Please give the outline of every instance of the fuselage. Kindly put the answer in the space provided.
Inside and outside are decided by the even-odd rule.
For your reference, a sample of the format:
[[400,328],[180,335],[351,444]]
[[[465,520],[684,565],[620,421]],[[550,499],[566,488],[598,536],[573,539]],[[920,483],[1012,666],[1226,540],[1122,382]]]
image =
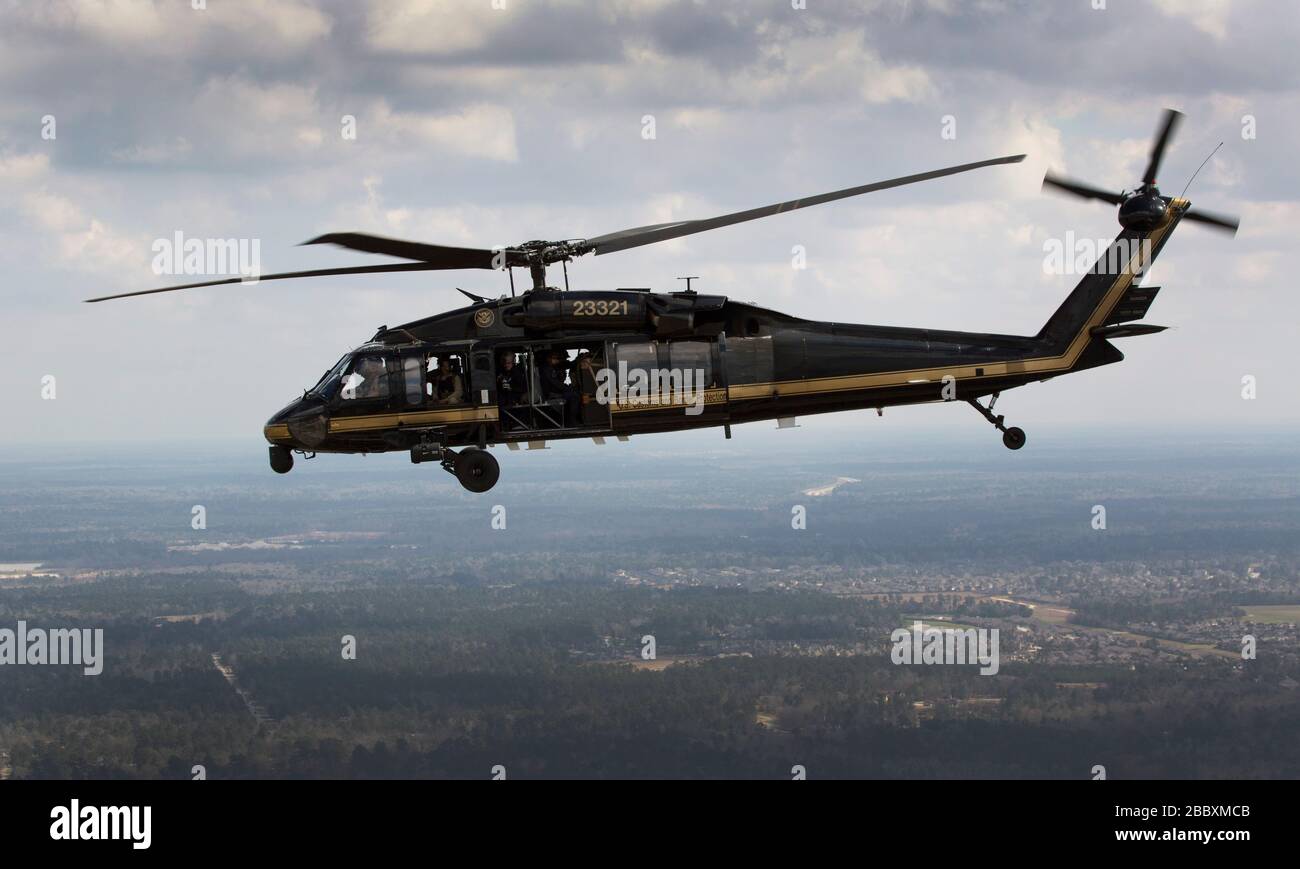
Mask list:
[[[265,433],[272,443],[310,452],[371,452],[407,449],[430,429],[441,429],[449,446],[668,431],[839,411],[978,397],[1055,375],[1086,360],[1071,358],[1044,338],[810,321],[718,296],[616,289],[608,292],[546,292],[489,301],[378,332],[372,340],[346,356],[315,387],[268,422]],[[581,351],[590,354],[608,387],[595,407],[574,415],[547,411],[542,388],[536,382],[550,352],[563,353],[566,379],[573,385],[572,359]],[[461,384],[455,403],[439,402],[429,384],[431,363],[449,357]],[[527,370],[529,399],[521,404],[504,401],[499,389],[505,355]],[[348,384],[363,363],[385,383],[347,395]],[[639,370],[647,373],[645,390],[630,382]]]

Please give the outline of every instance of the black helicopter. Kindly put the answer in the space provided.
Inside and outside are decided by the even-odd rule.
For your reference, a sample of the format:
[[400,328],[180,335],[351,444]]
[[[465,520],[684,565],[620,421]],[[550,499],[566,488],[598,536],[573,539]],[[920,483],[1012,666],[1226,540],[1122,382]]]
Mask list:
[[[500,476],[489,446],[543,448],[548,439],[590,437],[597,443],[638,433],[722,426],[729,439],[731,424],[774,419],[784,428],[800,415],[950,400],[966,401],[1002,433],[1006,448],[1020,449],[1027,436],[992,411],[1001,391],[1124,359],[1110,339],[1156,333],[1166,327],[1141,323],[1159,288],[1140,286],[1140,279],[1183,218],[1236,232],[1237,220],[1189,210],[1187,199],[1161,195],[1155,175],[1181,113],[1167,110],[1140,187],[1117,194],[1048,175],[1043,186],[1119,205],[1121,233],[1035,336],[1019,336],[811,321],[690,289],[663,294],[641,289],[568,291],[567,262],[591,252],[598,256],[888,188],[1023,160],[1024,154],[985,160],[705,219],[650,225],[584,239],[533,241],[499,250],[449,247],[353,233],[326,234],[307,242],[402,258],[413,262],[270,274],[259,280],[430,270],[499,269],[510,273],[511,295],[490,299],[461,290],[471,305],[393,328],[381,327],[369,342],[344,355],[310,390],[267,421],[271,467],[280,474],[292,470],[294,454],[409,451],[413,462],[437,461],[472,492],[487,492]],[[90,302],[243,281],[233,278],[95,298]],[[547,266],[563,265],[566,290],[547,286]],[[533,286],[515,296],[514,268],[528,268]]]

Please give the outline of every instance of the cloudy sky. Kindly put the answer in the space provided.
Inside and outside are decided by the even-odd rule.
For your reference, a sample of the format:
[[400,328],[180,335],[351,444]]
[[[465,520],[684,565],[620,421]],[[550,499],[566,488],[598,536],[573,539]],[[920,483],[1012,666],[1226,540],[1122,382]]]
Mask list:
[[[326,231],[360,230],[444,244],[477,246],[589,236],[640,224],[705,216],[978,159],[1024,152],[1028,160],[571,265],[574,288],[645,286],[671,291],[679,275],[701,275],[697,287],[809,318],[1033,334],[1077,278],[1044,272],[1045,242],[1113,236],[1113,208],[1040,193],[1047,167],[1115,190],[1137,182],[1162,107],[1188,115],[1160,175],[1166,193],[1177,193],[1220,141],[1187,195],[1202,207],[1243,217],[1236,239],[1183,224],[1149,280],[1166,288],[1147,319],[1175,329],[1123,342],[1126,363],[1006,394],[1000,405],[1016,423],[1180,430],[1191,426],[1295,427],[1300,421],[1293,365],[1300,312],[1296,281],[1300,135],[1300,7],[1290,0],[861,0],[734,0],[283,0],[263,2],[164,0],[0,0],[0,357],[9,387],[4,434],[15,442],[259,437],[262,422],[373,330],[459,305],[455,285],[493,296],[508,289],[504,276],[487,272],[337,278],[210,289],[89,306],[84,297],[180,282],[153,274],[153,241],[170,237],[259,239],[263,272],[378,261],[299,242]],[[895,410],[892,427],[940,425],[956,416],[974,433],[984,424],[966,408]],[[1241,400],[1242,376],[1257,377],[1258,399]],[[791,268],[792,246],[806,248],[807,269]],[[56,376],[57,399],[41,399],[44,376]],[[345,137],[343,116],[355,118],[356,138]],[[854,414],[826,424],[861,426]]]

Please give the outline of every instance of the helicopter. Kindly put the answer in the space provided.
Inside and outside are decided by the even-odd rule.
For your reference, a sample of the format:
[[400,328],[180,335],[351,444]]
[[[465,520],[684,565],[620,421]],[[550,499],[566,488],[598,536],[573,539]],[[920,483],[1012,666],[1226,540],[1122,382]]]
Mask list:
[[[1192,210],[1186,198],[1161,195],[1155,176],[1182,113],[1166,109],[1141,184],[1128,191],[1112,192],[1047,173],[1043,187],[1119,206],[1120,233],[1035,336],[1023,336],[813,321],[692,289],[662,293],[643,288],[569,291],[567,263],[588,253],[599,256],[868,193],[1024,160],[1023,154],[958,165],[704,219],[659,223],[596,236],[488,249],[441,246],[354,232],[325,234],[307,242],[397,258],[407,262],[268,274],[258,281],[393,272],[487,269],[508,271],[512,293],[492,299],[458,288],[470,305],[376,332],[370,340],[344,355],[302,396],[271,417],[264,427],[271,469],[283,475],[294,467],[294,455],[409,451],[412,463],[437,462],[471,492],[487,492],[501,474],[490,447],[542,449],[549,440],[591,437],[596,444],[637,434],[721,426],[729,439],[732,424],[775,419],[783,429],[803,415],[946,401],[967,402],[998,430],[1007,449],[1019,450],[1027,435],[993,410],[1002,391],[1123,360],[1112,339],[1154,334],[1167,328],[1142,322],[1159,289],[1140,280],[1183,219],[1236,233],[1238,219]],[[88,303],[244,281],[232,278],[97,297]],[[532,287],[515,294],[515,268],[528,269]],[[547,268],[563,267],[564,289],[547,284]]]

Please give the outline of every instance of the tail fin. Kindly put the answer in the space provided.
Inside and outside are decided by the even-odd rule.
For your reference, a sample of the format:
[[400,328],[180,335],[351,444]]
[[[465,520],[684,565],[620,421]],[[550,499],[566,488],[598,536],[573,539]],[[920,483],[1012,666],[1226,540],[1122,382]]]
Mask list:
[[1158,289],[1134,286],[1136,280],[1150,268],[1189,205],[1185,199],[1173,199],[1169,205],[1170,217],[1164,225],[1151,232],[1122,231],[1041,329],[1036,338],[1047,343],[1052,351],[1063,353],[1079,338],[1098,326],[1138,319],[1145,314]]

